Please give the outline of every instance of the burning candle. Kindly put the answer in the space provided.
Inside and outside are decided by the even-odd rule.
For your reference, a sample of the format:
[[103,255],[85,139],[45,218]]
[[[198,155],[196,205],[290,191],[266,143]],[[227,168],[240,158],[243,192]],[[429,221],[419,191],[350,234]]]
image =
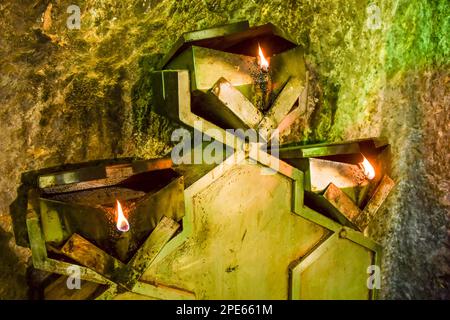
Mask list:
[[372,180],[375,176],[375,172],[374,168],[367,159],[363,156],[363,162],[359,164],[362,166],[364,173],[365,176],[370,180]]
[[129,231],[130,226],[128,221],[125,216],[123,212],[122,206],[118,200],[116,200],[117,205],[116,206],[116,226],[118,230],[122,232],[126,232]]
[[124,214],[121,203],[116,199],[116,227],[118,231],[122,232],[120,236],[116,240],[115,246],[117,255],[122,262],[126,261],[128,257],[130,242],[130,235],[128,231],[130,230],[130,225],[127,219]]
[[267,72],[269,68],[269,63],[267,59],[265,58],[262,50],[259,44],[258,45],[258,63],[262,71]]
[[256,72],[255,77],[256,86],[255,103],[260,110],[266,110],[269,105],[270,101],[270,95],[272,87],[272,83],[271,78],[269,71],[269,61],[264,55],[264,53],[260,45],[258,43],[258,52],[257,56],[258,72]]

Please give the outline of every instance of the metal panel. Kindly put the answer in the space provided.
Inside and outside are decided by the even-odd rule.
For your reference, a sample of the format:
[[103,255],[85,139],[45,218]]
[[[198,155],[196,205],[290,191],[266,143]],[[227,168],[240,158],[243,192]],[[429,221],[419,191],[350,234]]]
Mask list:
[[[205,92],[213,87],[220,78],[224,78],[237,88],[244,86],[253,86],[253,82],[252,73],[258,71],[257,58],[253,57],[229,53],[221,51],[200,47],[192,46],[174,59],[166,68],[168,70],[190,70],[191,91],[201,90]],[[212,67],[214,67],[214,72],[210,72]]]
[[177,55],[189,45],[194,44],[200,40],[206,40],[213,39],[219,37],[219,41],[220,39],[227,35],[235,34],[237,32],[241,32],[248,29],[249,25],[248,21],[243,21],[235,23],[226,25],[207,29],[198,31],[187,32],[182,35],[176,42],[168,53],[163,59],[160,65],[161,70],[173,57]]
[[361,213],[361,211],[357,205],[340,189],[331,182],[323,194],[318,194],[306,191],[305,193],[306,203],[323,214],[331,217],[341,224],[355,229],[359,229],[356,223],[357,219]]
[[383,149],[387,144],[386,139],[382,137],[373,137],[375,138],[359,139],[345,142],[325,143],[302,145],[285,145],[280,147],[280,157],[285,159],[296,158],[302,158],[321,157],[338,155],[357,154],[361,153],[366,154],[370,154],[374,153],[375,149]]
[[[143,280],[161,282],[171,286],[180,287],[195,292],[198,299],[286,299],[288,295],[288,265],[296,258],[305,254],[325,236],[329,233],[325,228],[316,225],[293,213],[294,195],[293,181],[288,175],[295,176],[297,170],[286,165],[281,168],[281,173],[270,175],[261,175],[262,164],[250,164],[242,163],[237,165],[221,164],[186,190],[186,215],[183,221],[183,232],[172,240],[173,248],[169,249],[170,243],[163,250],[160,257],[145,273]],[[257,188],[262,184],[266,188]]]
[[[232,112],[232,114],[248,127],[253,128],[260,122],[263,116],[261,112],[239,91],[232,86],[232,84],[222,77],[214,86],[211,90],[211,92],[221,103],[225,107]],[[213,106],[209,107],[212,109],[218,109]],[[234,128],[232,127],[224,127],[227,128]],[[242,126],[236,128],[243,128]]]
[[296,100],[298,99],[304,88],[305,81],[297,77],[293,77],[289,79],[289,80],[275,100],[273,104],[268,111],[264,118],[259,125],[259,130],[264,131],[263,136],[267,136],[267,133],[274,129],[276,129],[278,126],[293,107]]
[[385,200],[396,183],[388,176],[384,175],[379,184],[375,190],[371,198],[365,207],[362,213],[358,218],[356,222],[361,229],[365,229],[378,210]]
[[277,27],[270,23],[258,26],[250,27],[247,21],[242,21],[235,23],[186,33],[181,36],[168,53],[162,60],[160,64],[160,69],[164,68],[171,60],[175,56],[176,56],[188,46],[193,45],[224,51],[231,52],[249,54],[248,49],[254,47],[254,42],[258,40],[271,47],[265,49],[269,50],[270,54],[275,54],[290,48],[296,45],[295,41]]
[[[313,158],[309,158],[307,159],[297,159],[289,161],[298,165],[301,170],[304,170],[306,176],[305,183],[305,190],[316,192],[320,192],[326,189],[331,182],[339,188],[344,189],[343,192],[347,188],[364,187],[368,185],[369,181],[365,176],[363,171],[358,165]],[[352,197],[352,194],[347,194],[351,197]]]
[[368,280],[367,268],[374,263],[375,253],[367,248],[347,239],[339,237],[339,233],[334,233],[331,237],[326,240],[315,250],[303,259],[291,269],[291,298],[305,300],[329,300],[356,299],[366,300],[371,298],[372,291],[367,287],[367,278]]
[[255,127],[263,117],[261,113],[246,96],[250,96],[254,94],[253,89],[249,94],[245,95],[224,78],[220,78],[210,90],[206,93],[197,93],[193,98],[192,107],[192,111],[196,114],[224,129],[246,129],[250,127]]
[[191,109],[191,95],[189,81],[189,72],[186,70],[165,70],[152,73],[153,81],[155,86],[153,90],[155,99],[155,111],[160,114],[166,116],[182,124],[191,128],[195,127],[196,123],[201,123],[202,127],[202,132],[208,132],[208,136],[232,148],[236,148],[234,144],[235,140],[240,138],[226,131],[209,121],[193,113]]
[[270,67],[269,71],[271,76],[273,86],[272,91],[274,96],[277,96],[281,91],[290,78],[295,77],[305,82],[306,68],[303,53],[304,49],[300,47],[296,47],[290,50],[277,54],[270,58]]

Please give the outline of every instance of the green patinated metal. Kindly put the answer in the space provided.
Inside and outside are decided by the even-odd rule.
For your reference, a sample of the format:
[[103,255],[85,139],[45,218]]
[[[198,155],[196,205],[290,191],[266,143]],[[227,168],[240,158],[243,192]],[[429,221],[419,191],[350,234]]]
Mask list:
[[[258,130],[264,131],[263,136],[267,136],[272,130],[277,129],[280,124],[285,118],[293,107],[296,102],[303,91],[305,86],[305,81],[298,77],[291,77],[285,85],[282,91],[279,93],[274,102],[258,126]],[[271,139],[269,135],[268,140]]]
[[359,299],[363,300],[375,298],[375,292],[367,287],[367,275],[366,271],[369,266],[376,263],[378,252],[378,248],[374,250],[363,245],[365,242],[355,242],[342,236],[342,231],[340,232],[335,232],[308,255],[291,267],[291,282],[290,293],[291,299],[299,300],[318,299]]
[[189,46],[198,46],[215,49],[228,52],[232,52],[242,48],[243,43],[246,48],[250,42],[254,42],[256,38],[260,38],[269,37],[271,42],[277,44],[273,49],[275,53],[291,48],[297,43],[288,35],[274,25],[270,23],[263,25],[250,27],[248,21],[243,21],[202,30],[184,33],[162,60],[158,69],[168,69],[167,65],[173,58],[178,56],[183,50]]
[[[379,246],[358,232],[344,228],[340,224],[305,206],[303,202],[304,186],[302,172],[283,162],[277,168],[274,156],[258,157],[252,165],[244,151],[239,151],[195,181],[183,191],[185,214],[182,220],[182,231],[163,246],[153,260],[137,259],[146,264],[144,275],[140,278],[126,268],[120,272],[126,277],[132,276],[133,284],[129,286],[116,279],[117,284],[90,270],[83,267],[82,279],[108,284],[112,287],[102,294],[99,299],[113,298],[128,290],[138,294],[164,299],[246,298],[352,298],[356,299],[373,297],[371,291],[361,287],[362,279],[367,280],[367,266],[378,262]],[[44,258],[44,262],[39,262],[35,266],[54,272],[68,275],[67,267],[71,265],[52,259]],[[295,262],[316,257],[311,265],[317,271],[292,269],[290,278],[286,272]],[[345,241],[341,239],[336,242],[327,242],[331,235],[342,234],[342,230],[346,230]],[[265,167],[271,167],[279,172],[274,175],[263,176],[259,173]],[[352,267],[352,276],[339,275],[349,262]],[[327,266],[335,268],[335,274],[323,273]],[[265,271],[254,266],[270,266],[270,275]],[[233,199],[248,199],[243,206]],[[331,252],[322,250],[325,243],[329,244]],[[325,284],[316,283],[316,278],[328,280]],[[45,256],[45,243],[41,240],[42,251]],[[318,285],[311,289],[311,280]],[[266,188],[254,188],[263,184]],[[127,267],[134,270],[132,263]],[[32,235],[33,245],[36,237]]]
[[245,95],[224,78],[220,78],[214,85],[213,87],[204,94],[195,98],[195,104],[194,113],[198,114],[223,128],[242,129],[255,128],[256,126],[262,118],[262,114]]
[[[82,277],[111,286],[98,299],[108,299],[123,296],[128,292],[153,298],[174,299],[372,299],[377,292],[367,287],[367,267],[380,262],[380,246],[360,233],[308,206],[304,190],[312,190],[313,183],[310,157],[365,153],[367,146],[358,142],[330,146],[284,147],[279,150],[287,163],[262,150],[258,150],[257,156],[248,150],[249,145],[225,130],[221,112],[209,118],[194,105],[204,103],[199,97],[213,94],[231,112],[248,128],[260,125],[272,128],[280,124],[304,91],[306,83],[303,50],[285,38],[272,24],[250,28],[244,23],[184,35],[163,61],[164,70],[152,73],[156,111],[192,129],[199,120],[203,126],[200,130],[233,150],[220,164],[211,166],[201,165],[200,169],[187,165],[176,166],[167,159],[137,163],[94,174],[95,179],[114,184],[112,179],[126,179],[141,170],[175,170],[187,180],[184,184],[174,184],[174,194],[182,203],[174,211],[183,210],[174,220],[182,226],[177,234],[175,228],[156,227],[128,264],[110,280],[84,267]],[[257,65],[255,55],[251,54],[255,44],[267,36],[283,49],[278,51],[269,46],[271,90],[275,103],[262,111],[255,102],[259,90],[254,81],[252,70]],[[67,264],[47,258],[42,232],[36,216],[30,215],[29,230],[37,257],[35,266],[60,273]],[[49,177],[42,180],[42,186],[52,187],[58,184],[83,182],[72,174],[64,175],[60,180]],[[235,95],[222,96],[214,87],[222,77]],[[170,198],[167,193],[156,213],[164,216]],[[204,149],[204,145],[196,145],[186,157]],[[245,115],[253,110],[258,119]],[[53,233],[51,239],[60,237],[59,233]]]
[[290,145],[284,145],[279,148],[280,157],[284,159],[299,158],[309,158],[342,155],[349,155],[363,153],[373,154],[375,150],[379,150],[383,148],[387,145],[386,139],[381,137],[372,137],[374,138],[361,139],[350,141],[330,143],[323,143],[303,145],[294,144]]

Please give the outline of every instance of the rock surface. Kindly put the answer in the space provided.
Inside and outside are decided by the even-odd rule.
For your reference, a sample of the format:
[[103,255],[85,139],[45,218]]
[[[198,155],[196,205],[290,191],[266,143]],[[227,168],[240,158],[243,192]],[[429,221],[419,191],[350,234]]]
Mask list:
[[448,1],[393,0],[380,2],[380,20],[368,6],[369,2],[339,0],[335,1],[185,0],[76,0],[81,10],[81,30],[69,29],[66,23],[71,14],[66,11],[73,1],[28,0],[24,1],[5,0],[0,5],[0,118],[2,137],[0,141],[0,217],[2,222],[0,232],[0,299],[19,299],[28,297],[25,274],[30,252],[14,244],[8,205],[16,198],[22,172],[64,164],[119,157],[158,157],[171,150],[170,135],[175,125],[153,113],[148,74],[182,33],[241,20],[249,20],[252,25],[271,22],[283,29],[305,48],[311,79],[311,92],[309,100],[310,120],[299,119],[283,141],[333,141],[382,135],[390,139],[390,174],[398,184],[383,209],[379,219],[370,225],[369,234],[384,245],[382,298],[450,299],[449,208],[449,108],[450,8]]

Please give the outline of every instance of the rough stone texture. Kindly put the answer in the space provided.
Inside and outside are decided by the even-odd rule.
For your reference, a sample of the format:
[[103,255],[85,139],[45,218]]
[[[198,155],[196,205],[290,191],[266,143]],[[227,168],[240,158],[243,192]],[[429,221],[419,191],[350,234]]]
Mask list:
[[27,274],[26,270],[28,266],[26,262],[30,257],[30,251],[26,248],[20,247],[15,244],[14,237],[12,230],[11,218],[7,214],[0,217],[0,256],[1,260],[0,267],[0,299],[19,299],[27,297],[29,293],[26,276]]
[[82,11],[81,30],[69,30],[66,25],[67,9],[74,1],[27,0],[21,1],[6,0],[0,3],[0,118],[2,137],[0,141],[0,213],[2,220],[0,235],[0,298],[26,298],[25,272],[30,253],[14,245],[8,207],[15,198],[22,172],[68,163],[127,156],[158,157],[170,150],[170,135],[174,125],[153,113],[148,74],[179,36],[184,32],[247,19],[254,25],[272,21],[304,46],[311,76],[311,94],[309,100],[310,121],[299,119],[283,141],[331,141],[385,135],[390,141],[390,173],[398,185],[382,210],[382,217],[370,225],[369,234],[384,245],[382,298],[449,298],[449,229],[449,81],[449,5],[447,0],[434,1],[406,0],[374,1],[381,9],[381,30],[371,30],[366,26],[368,1],[342,0],[292,1],[226,0],[82,0],[76,1]]

